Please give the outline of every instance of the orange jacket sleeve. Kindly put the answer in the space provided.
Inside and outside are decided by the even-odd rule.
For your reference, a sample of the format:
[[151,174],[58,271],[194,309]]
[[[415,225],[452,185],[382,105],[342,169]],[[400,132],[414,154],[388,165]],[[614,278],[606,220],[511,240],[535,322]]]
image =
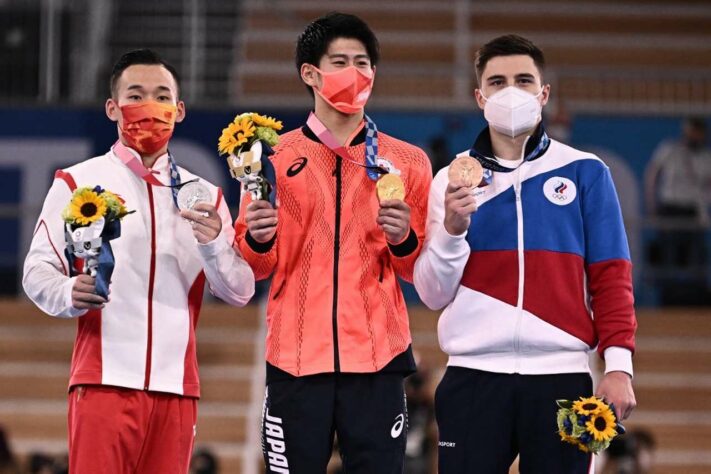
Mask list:
[[240,204],[239,214],[235,224],[235,245],[243,257],[251,267],[256,280],[263,280],[268,278],[274,270],[277,262],[277,242],[280,226],[277,224],[277,232],[272,240],[266,243],[260,243],[253,239],[248,230],[246,220],[246,207],[252,200],[250,193],[243,193]]
[[426,154],[418,148],[416,153],[411,162],[405,178],[405,184],[406,190],[405,201],[410,208],[410,233],[404,241],[396,245],[389,244],[390,259],[397,275],[407,282],[412,282],[415,262],[420,253],[425,237],[425,229],[428,205],[428,199],[432,177],[431,164]]

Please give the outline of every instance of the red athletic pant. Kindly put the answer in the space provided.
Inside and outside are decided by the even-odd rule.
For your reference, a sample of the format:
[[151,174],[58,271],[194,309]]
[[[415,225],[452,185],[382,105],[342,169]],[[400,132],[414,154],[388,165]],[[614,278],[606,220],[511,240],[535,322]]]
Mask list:
[[69,407],[68,416],[69,438],[69,474],[187,474],[193,447],[197,414],[197,399],[171,394],[97,385],[74,386],[68,395]]

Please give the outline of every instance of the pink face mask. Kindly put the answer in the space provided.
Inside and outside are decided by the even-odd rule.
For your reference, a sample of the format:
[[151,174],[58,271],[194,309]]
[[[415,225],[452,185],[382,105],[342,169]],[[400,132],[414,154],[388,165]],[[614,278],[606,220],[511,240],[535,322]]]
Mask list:
[[314,66],[314,69],[320,73],[322,77],[322,86],[320,90],[316,87],[313,87],[314,91],[326,101],[330,105],[337,110],[346,114],[354,114],[362,111],[370,95],[374,78],[374,70],[370,77],[354,66],[350,66],[340,70],[332,72],[323,72]]

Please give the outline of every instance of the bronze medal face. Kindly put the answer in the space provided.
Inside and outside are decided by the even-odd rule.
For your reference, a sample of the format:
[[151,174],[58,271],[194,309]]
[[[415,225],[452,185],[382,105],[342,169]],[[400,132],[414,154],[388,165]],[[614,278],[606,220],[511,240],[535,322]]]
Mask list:
[[465,187],[476,187],[481,183],[483,176],[483,169],[480,163],[476,159],[465,156],[456,159],[449,165],[448,176],[450,182],[455,181],[461,182]]
[[379,201],[391,200],[393,199],[404,200],[405,192],[404,184],[400,176],[390,173],[384,175],[377,181],[376,186],[377,194]]

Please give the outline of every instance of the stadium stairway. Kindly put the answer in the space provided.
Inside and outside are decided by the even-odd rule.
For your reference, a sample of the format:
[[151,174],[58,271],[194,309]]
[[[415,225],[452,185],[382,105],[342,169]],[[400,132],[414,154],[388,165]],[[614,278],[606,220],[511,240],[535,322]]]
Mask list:
[[[258,425],[263,394],[263,336],[260,332],[259,308],[255,305],[240,309],[213,303],[203,308],[198,327],[198,352],[202,389],[202,397],[199,405],[196,447],[207,447],[219,456],[222,474],[255,472],[260,451]],[[5,427],[13,450],[22,458],[34,451],[60,454],[66,452],[66,393],[72,347],[76,330],[76,322],[48,317],[28,302],[2,301],[0,305],[0,425]],[[250,458],[251,470],[242,468],[245,460]]]
[[[703,0],[672,2],[657,0],[588,0],[577,2],[558,0],[479,1],[455,0],[448,1],[418,0],[387,2],[372,0],[338,2],[338,10],[362,16],[374,30],[380,39],[382,60],[379,64],[372,105],[376,107],[459,110],[472,108],[471,92],[476,84],[473,63],[475,51],[488,40],[502,34],[517,33],[530,38],[545,51],[549,66],[546,81],[552,82],[557,95],[572,109],[592,111],[647,112],[657,110],[692,112],[711,102],[711,9]],[[333,3],[326,0],[302,0],[298,2],[245,0],[236,44],[238,49],[231,94],[238,103],[258,107],[291,105],[307,107],[310,98],[304,91],[293,62],[296,38],[308,22],[333,9]]]
[[[668,309],[655,311],[639,311],[638,349],[635,359],[635,388],[639,406],[626,425],[629,429],[643,427],[651,431],[657,442],[655,474],[698,474],[711,472],[711,345],[711,310]],[[211,303],[204,306],[198,329],[198,352],[203,391],[199,407],[198,435],[196,445],[206,447],[219,455],[222,474],[252,474],[261,472],[259,426],[264,388],[262,309],[255,305],[242,309]],[[0,303],[0,424],[6,427],[13,449],[22,457],[33,451],[61,453],[66,451],[66,386],[75,331],[75,322],[47,317],[28,302],[3,299]],[[437,378],[446,363],[446,356],[439,350],[436,334],[437,313],[415,306],[409,313],[415,349],[421,361],[433,370]]]
[[[711,309],[666,309],[657,311],[643,310],[638,312],[637,352],[634,358],[635,370],[634,385],[638,406],[629,420],[624,423],[627,429],[643,428],[651,432],[656,442],[655,467],[654,474],[694,474],[711,473],[711,376]],[[410,315],[414,346],[429,367],[441,367],[446,364],[446,357],[439,349],[436,338],[436,313],[419,308],[411,310]],[[590,361],[594,367],[601,368],[597,355],[593,354]],[[593,377],[600,378],[598,369]]]

